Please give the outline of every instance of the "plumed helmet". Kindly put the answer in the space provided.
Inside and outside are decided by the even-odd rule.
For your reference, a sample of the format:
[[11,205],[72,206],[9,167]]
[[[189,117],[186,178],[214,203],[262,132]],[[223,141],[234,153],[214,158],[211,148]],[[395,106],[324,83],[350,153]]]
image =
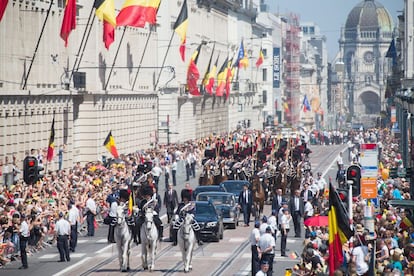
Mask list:
[[149,186],[144,186],[142,189],[142,195],[145,196],[149,196],[147,195],[151,196],[153,195],[153,191],[151,187]]
[[129,194],[128,190],[124,189],[121,189],[119,192],[119,198],[122,200],[127,201],[129,198]]

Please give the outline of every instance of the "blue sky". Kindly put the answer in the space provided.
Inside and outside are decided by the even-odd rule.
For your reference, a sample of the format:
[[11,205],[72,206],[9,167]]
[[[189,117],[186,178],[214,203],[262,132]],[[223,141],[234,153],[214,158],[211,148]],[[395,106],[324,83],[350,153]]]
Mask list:
[[[340,29],[345,24],[347,16],[354,6],[361,2],[360,0],[266,0],[266,3],[269,5],[271,12],[277,12],[281,14],[287,14],[292,12],[299,15],[301,21],[306,22],[315,22],[320,28],[321,33],[327,37],[327,45],[329,61],[334,57],[339,48],[338,44],[338,40],[340,36]],[[379,2],[388,10],[392,17],[395,27],[397,20],[397,15],[402,14],[397,11],[402,11],[404,6],[404,0],[380,0]]]

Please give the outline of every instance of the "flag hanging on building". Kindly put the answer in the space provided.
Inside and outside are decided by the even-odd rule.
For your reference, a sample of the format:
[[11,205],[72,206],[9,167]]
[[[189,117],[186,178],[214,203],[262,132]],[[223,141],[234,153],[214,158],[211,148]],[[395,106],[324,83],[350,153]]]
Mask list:
[[283,106],[285,113],[289,112],[289,106],[287,102],[285,102],[284,101]]
[[61,37],[65,42],[65,47],[67,47],[68,41],[68,39],[70,32],[76,28],[76,0],[67,0],[66,2],[63,20],[62,23],[60,35]]
[[199,70],[198,70],[197,66],[197,62],[199,54],[201,50],[202,44],[200,44],[197,48],[195,52],[193,54],[189,63],[187,74],[187,88],[190,94],[195,96],[199,96],[201,95],[199,89],[197,85],[197,82],[200,76]]
[[8,0],[0,0],[0,22],[5,12],[8,2]]
[[248,56],[247,58],[247,53],[244,48],[244,45],[243,40],[242,40],[240,45],[237,59],[236,64],[239,67],[237,68],[242,68],[246,69],[248,67],[249,63]]
[[223,94],[226,84],[227,71],[228,61],[228,56],[223,63],[218,73],[217,78],[216,96],[220,97],[224,95]]
[[210,72],[209,71],[208,82],[205,86],[206,91],[211,95],[213,94],[213,89],[215,81],[217,68],[219,56],[219,54],[216,59],[215,63],[212,68]]
[[55,130],[54,127],[55,121],[53,117],[51,128],[50,134],[48,147],[47,154],[47,158],[46,158],[48,162],[51,162],[53,158],[54,152],[55,143],[54,145],[55,134]]
[[396,66],[397,64],[397,52],[395,43],[395,39],[393,38],[385,56],[385,57],[392,58],[392,62],[393,66]]
[[180,36],[180,47],[179,49],[182,60],[185,61],[185,53],[186,39],[186,35],[188,27],[188,15],[187,4],[187,0],[184,0],[181,10],[177,19],[173,27],[174,31]]
[[145,15],[145,21],[152,25],[155,25],[156,23],[156,18],[158,10],[161,0],[147,0],[146,10]]
[[96,16],[103,22],[103,41],[107,50],[109,46],[113,43],[115,34],[116,21],[115,8],[114,0],[95,0],[94,4]]
[[[160,1],[161,0],[125,0],[124,4],[121,10],[116,18],[117,24],[119,26],[128,26],[142,28],[144,27],[146,22],[152,25],[156,23],[156,17]],[[97,1],[103,1],[99,0]]]
[[232,60],[230,60],[227,65],[226,72],[226,81],[225,85],[226,95],[226,100],[227,100],[230,94],[231,84],[235,71],[235,65],[237,64],[232,64]]
[[350,221],[345,209],[336,191],[330,182],[329,193],[329,210],[328,214],[329,240],[329,264],[330,276],[332,276],[335,270],[341,266],[343,262],[343,252],[342,248],[343,244],[353,236],[353,231],[350,227]]
[[259,68],[262,64],[264,60],[263,50],[262,47],[260,49],[258,58],[256,62],[256,67]]
[[202,83],[203,91],[204,94],[206,90],[211,96],[212,94],[212,90],[209,86],[209,90],[207,87],[209,83],[210,76],[211,70],[211,64],[215,48],[215,43],[212,50],[212,51],[207,68],[207,69],[203,78]]
[[306,112],[311,110],[311,107],[308,99],[306,93],[303,100],[303,112]]
[[119,158],[119,153],[118,155],[117,149],[115,143],[115,141],[110,131],[103,144],[107,149],[114,157],[115,158]]

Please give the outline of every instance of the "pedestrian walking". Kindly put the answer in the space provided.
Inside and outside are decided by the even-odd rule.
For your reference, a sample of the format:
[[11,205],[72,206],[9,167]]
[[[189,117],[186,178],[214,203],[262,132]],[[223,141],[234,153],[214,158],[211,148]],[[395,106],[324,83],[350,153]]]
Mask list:
[[260,234],[259,228],[260,226],[260,222],[256,220],[255,225],[250,235],[251,250],[252,256],[251,265],[252,271],[252,275],[256,275],[256,274],[259,270],[260,265],[260,261],[258,251],[258,243],[261,235]]
[[252,196],[252,194],[248,187],[248,184],[244,184],[243,189],[240,193],[239,198],[239,205],[243,213],[244,221],[244,223],[246,227],[249,226],[250,219],[253,201]]
[[63,212],[59,212],[59,220],[56,222],[55,229],[57,237],[57,246],[60,256],[60,260],[57,262],[61,262],[70,261],[69,245],[68,242],[69,236],[71,229],[70,223],[64,218],[64,216]]
[[69,202],[68,207],[69,211],[68,216],[68,222],[69,220],[71,230],[70,231],[70,251],[74,253],[77,245],[77,239],[78,235],[77,232],[78,224],[80,224],[80,214],[78,209],[75,204]]
[[174,189],[172,184],[170,184],[168,190],[165,191],[164,198],[164,206],[166,207],[167,213],[167,220],[169,224],[171,220],[174,214],[174,210],[178,205],[179,204],[178,200],[178,196],[176,190]]
[[295,233],[295,237],[301,237],[301,223],[300,223],[304,213],[304,203],[303,199],[300,195],[300,189],[296,190],[294,196],[291,198],[290,203],[289,209],[293,219],[294,229]]
[[290,228],[290,223],[292,219],[292,218],[289,212],[289,209],[285,208],[283,210],[283,214],[281,218],[281,230],[280,228],[281,234],[281,256],[285,257],[286,256],[286,252],[287,238]]
[[90,191],[88,194],[88,199],[86,202],[86,207],[85,205],[86,210],[87,220],[87,227],[88,233],[87,231],[87,236],[94,236],[95,229],[94,226],[94,222],[96,214],[96,211],[97,209],[95,200],[92,198],[92,194]]
[[20,233],[19,237],[20,243],[20,250],[22,266],[19,267],[19,269],[26,269],[28,268],[28,264],[27,255],[26,249],[30,234],[29,227],[26,216],[25,214],[21,214],[21,223],[19,233]]
[[160,168],[158,163],[155,163],[155,166],[152,168],[151,173],[153,177],[155,184],[155,186],[157,189],[158,190],[159,179],[162,173],[162,169]]
[[272,235],[272,230],[270,226],[268,226],[266,230],[266,233],[262,235],[261,236],[259,240],[259,245],[258,250],[261,261],[267,261],[269,264],[269,269],[267,273],[268,276],[271,276],[273,271],[273,263],[275,251],[275,240]]
[[165,189],[167,190],[169,185],[170,173],[170,166],[168,163],[164,166],[164,170],[165,184]]
[[173,186],[177,186],[177,182],[176,177],[177,169],[178,165],[176,160],[174,157],[173,160],[171,167],[172,178]]

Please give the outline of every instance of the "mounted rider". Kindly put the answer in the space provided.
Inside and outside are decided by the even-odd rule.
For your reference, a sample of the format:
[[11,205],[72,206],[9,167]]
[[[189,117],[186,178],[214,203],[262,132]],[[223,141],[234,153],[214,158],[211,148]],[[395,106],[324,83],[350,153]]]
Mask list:
[[[194,214],[194,208],[188,209],[183,212],[182,211],[185,206],[190,203],[191,196],[191,192],[187,189],[183,189],[181,193],[182,201],[178,206],[176,213],[178,217],[173,223],[174,224],[173,231],[173,246],[177,245],[177,236],[178,230],[184,220],[185,213],[190,213]],[[198,244],[201,245],[203,244],[202,239],[201,241],[200,227],[197,221],[194,218],[194,221],[192,225]]]
[[159,206],[156,201],[153,197],[154,194],[153,189],[151,186],[144,186],[142,189],[142,196],[144,197],[138,204],[139,211],[138,215],[137,224],[137,228],[138,244],[140,244],[141,243],[140,232],[142,224],[145,222],[145,210],[143,210],[143,208],[147,202],[153,200],[154,204],[153,215],[154,213],[153,219],[158,231],[158,236],[160,240],[162,240],[163,230],[163,226],[158,214],[160,209],[156,206]]

